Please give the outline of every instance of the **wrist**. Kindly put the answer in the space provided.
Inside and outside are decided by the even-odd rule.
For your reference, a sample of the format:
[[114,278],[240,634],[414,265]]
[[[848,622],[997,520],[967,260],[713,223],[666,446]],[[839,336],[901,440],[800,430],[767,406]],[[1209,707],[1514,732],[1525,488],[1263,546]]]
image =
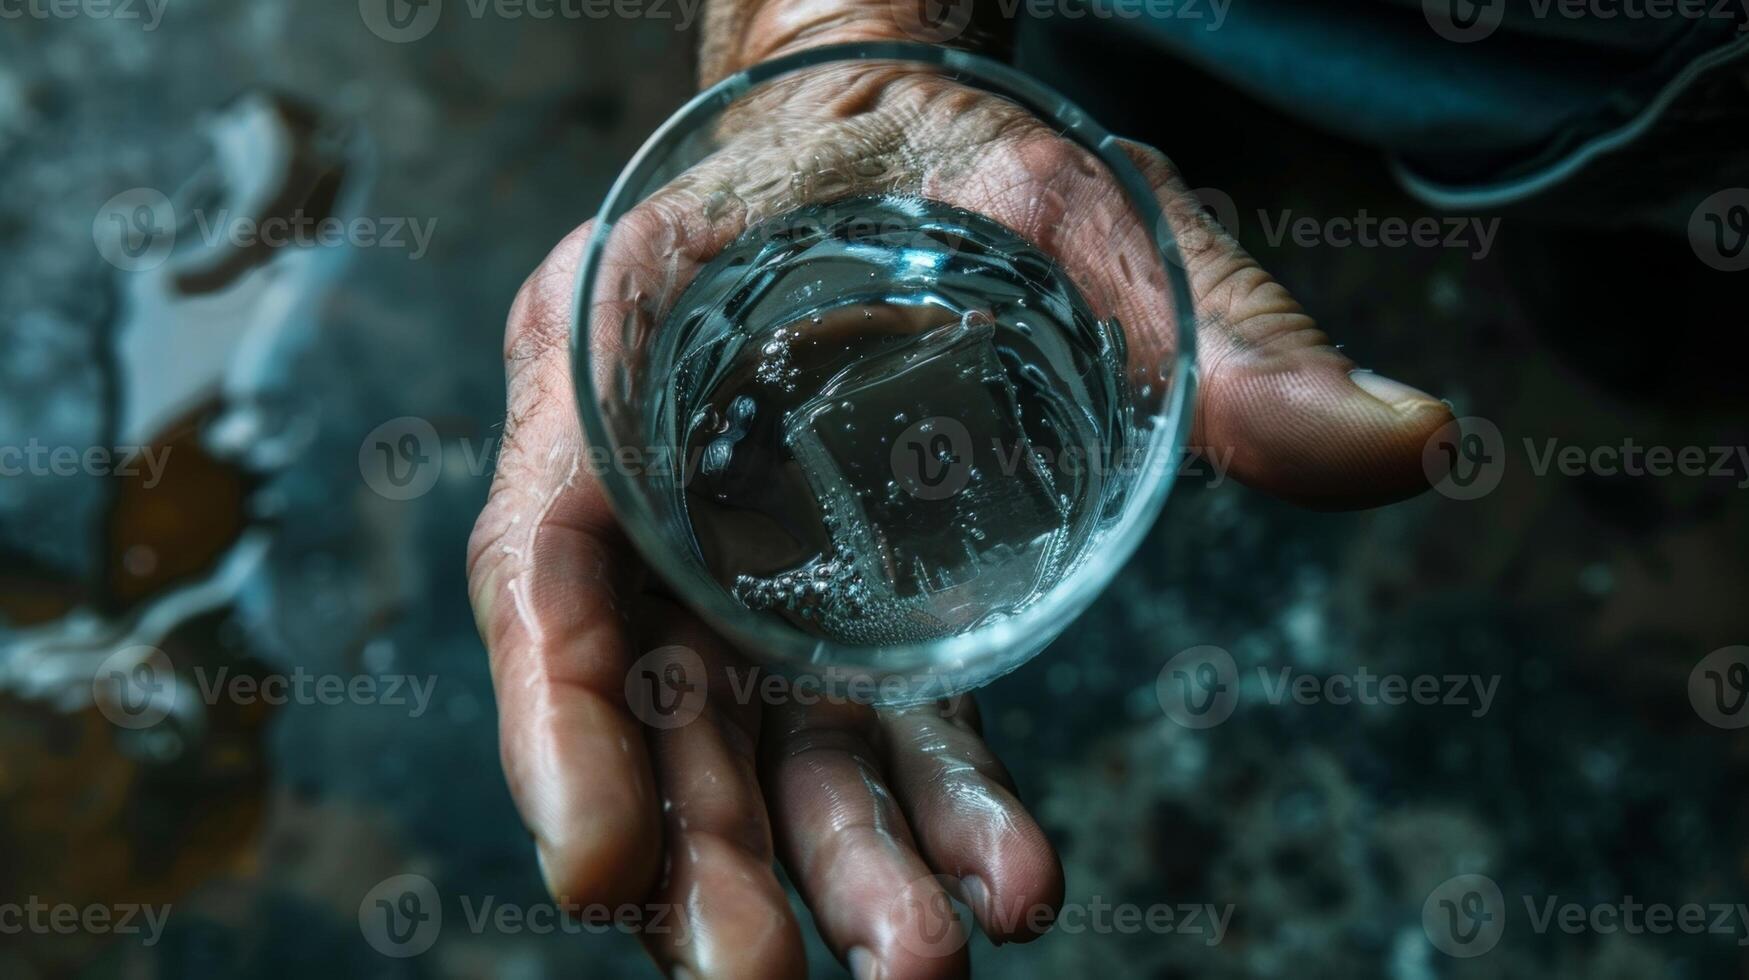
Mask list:
[[963,0],[708,0],[703,27],[700,60],[700,86],[709,86],[732,73],[778,56],[830,44],[877,41],[908,41],[960,47],[1004,59],[1010,55],[1013,23],[1001,15],[1000,5]]

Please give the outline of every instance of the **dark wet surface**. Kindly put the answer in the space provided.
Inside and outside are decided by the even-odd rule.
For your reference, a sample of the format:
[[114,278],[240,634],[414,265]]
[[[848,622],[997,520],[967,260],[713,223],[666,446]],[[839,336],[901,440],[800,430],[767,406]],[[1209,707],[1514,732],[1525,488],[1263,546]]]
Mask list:
[[[212,577],[258,533],[270,546],[212,610],[173,617],[158,643],[174,661],[251,675],[404,673],[436,679],[426,706],[320,703],[207,711],[164,740],[119,731],[90,706],[89,676],[9,675],[0,699],[0,900],[171,903],[160,944],[45,936],[0,944],[0,975],[55,976],[77,963],[96,975],[614,976],[648,970],[631,939],[469,929],[467,913],[485,901],[539,906],[540,878],[500,777],[487,666],[463,599],[462,544],[486,490],[502,412],[501,327],[511,296],[552,243],[586,217],[639,140],[691,92],[691,39],[664,24],[471,19],[460,5],[425,39],[396,45],[366,30],[352,4],[172,2],[156,31],[113,20],[5,20],[0,32],[0,445],[89,446],[179,439],[171,420],[140,441],[119,434],[108,354],[142,287],[94,248],[93,225],[113,195],[149,187],[171,197],[211,161],[205,118],[245,92],[272,88],[368,136],[368,176],[352,213],[431,228],[428,248],[355,247],[336,268],[290,270],[308,289],[244,394],[252,409],[228,431],[198,403],[163,500],[195,499],[188,528],[125,509],[126,482],[91,476],[0,477],[0,644],[98,651],[183,582]],[[1238,202],[1239,234],[1364,365],[1415,383],[1497,423],[1514,453],[1498,489],[1474,502],[1436,495],[1366,514],[1310,514],[1201,473],[1187,476],[1124,576],[1061,641],[981,696],[989,733],[1065,859],[1070,902],[1232,906],[1224,935],[1064,928],[1030,947],[974,945],[977,968],[1005,976],[1721,976],[1743,972],[1747,924],[1730,934],[1534,933],[1522,897],[1705,904],[1749,902],[1743,835],[1745,740],[1704,720],[1689,699],[1690,677],[1709,652],[1745,641],[1745,477],[1536,476],[1522,444],[1741,446],[1741,386],[1703,365],[1672,381],[1656,370],[1664,337],[1688,338],[1716,272],[1574,254],[1573,236],[1509,215],[1491,251],[1274,246],[1251,214],[1422,216],[1371,157],[1210,95],[1246,125],[1230,138],[1203,128],[1222,113],[1205,106],[1150,133],[1190,174]],[[1268,704],[1266,687],[1281,672],[1475,677],[1490,701],[1432,705]],[[427,875],[442,892],[447,924],[434,950],[414,959],[385,959],[360,936],[360,896],[398,874]],[[1449,959],[1427,942],[1422,907],[1439,884],[1464,871],[1489,875],[1511,911],[1500,948],[1476,960]],[[1155,679],[1176,653],[1207,644],[1229,651],[1243,684],[1233,716],[1211,729],[1189,729],[1162,712]],[[360,447],[383,425],[442,445],[432,484],[413,500],[361,478]],[[231,254],[187,291],[217,290],[251,260]],[[248,326],[204,311],[202,346]],[[314,211],[345,200],[290,176]],[[188,362],[148,347],[134,364]],[[837,970],[814,943],[820,975]]]

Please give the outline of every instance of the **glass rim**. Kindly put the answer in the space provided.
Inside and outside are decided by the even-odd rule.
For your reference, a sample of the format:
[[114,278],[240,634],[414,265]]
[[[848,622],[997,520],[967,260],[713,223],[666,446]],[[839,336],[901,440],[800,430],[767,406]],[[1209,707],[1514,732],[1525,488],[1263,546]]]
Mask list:
[[1195,324],[1189,286],[1174,236],[1150,187],[1113,135],[1068,99],[1018,68],[960,49],[912,42],[882,41],[825,45],[774,58],[734,73],[696,95],[658,127],[619,174],[600,207],[577,273],[571,331],[571,362],[574,392],[586,442],[610,451],[619,445],[602,417],[589,342],[592,309],[603,255],[617,220],[643,201],[642,190],[680,142],[753,89],[789,75],[833,63],[901,62],[948,70],[988,93],[1016,103],[1098,158],[1126,193],[1132,208],[1152,231],[1174,312],[1176,344],[1161,412],[1142,458],[1152,463],[1166,456],[1170,465],[1151,467],[1096,551],[1081,558],[1066,577],[1025,608],[970,631],[929,640],[890,645],[855,645],[815,636],[734,602],[726,589],[688,564],[658,527],[659,519],[629,475],[608,466],[597,475],[626,534],[651,569],[693,610],[737,648],[758,650],[758,665],[868,679],[882,684],[881,702],[904,702],[951,696],[986,683],[1018,667],[1056,637],[1100,595],[1134,553],[1156,518],[1177,475],[1176,457],[1188,440],[1196,378]]

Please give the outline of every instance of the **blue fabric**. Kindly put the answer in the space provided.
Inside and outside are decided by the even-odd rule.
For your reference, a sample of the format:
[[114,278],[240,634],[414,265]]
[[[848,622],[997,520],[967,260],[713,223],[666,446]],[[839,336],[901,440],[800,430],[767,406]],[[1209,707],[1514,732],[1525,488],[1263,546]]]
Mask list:
[[[1131,17],[1053,18],[1027,25],[1033,40],[1047,42],[1056,31],[1122,31],[1167,56],[1184,60],[1313,125],[1386,150],[1436,181],[1494,180],[1550,168],[1590,137],[1623,125],[1648,107],[1696,58],[1742,39],[1742,0],[1704,0],[1707,12],[1731,12],[1735,17],[1640,19],[1559,16],[1538,0],[1491,0],[1500,6],[1496,28],[1480,39],[1461,44],[1439,34],[1421,0],[1232,0],[1224,9],[1207,0],[1086,0],[1094,4],[1126,4]],[[1624,0],[1594,0],[1618,11]],[[1134,16],[1151,8],[1157,16]]]

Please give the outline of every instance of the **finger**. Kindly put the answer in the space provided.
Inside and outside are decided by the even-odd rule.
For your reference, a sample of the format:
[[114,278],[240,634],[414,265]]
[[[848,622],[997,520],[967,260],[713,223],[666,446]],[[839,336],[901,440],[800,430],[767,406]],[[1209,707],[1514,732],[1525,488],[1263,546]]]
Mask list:
[[909,828],[878,767],[878,728],[872,709],[855,703],[825,703],[803,706],[789,703],[769,711],[761,747],[763,781],[782,858],[813,914],[822,937],[859,980],[871,977],[964,977],[969,969],[964,930],[952,916],[947,894],[915,849]]
[[881,712],[891,783],[923,855],[936,871],[959,881],[961,896],[972,909],[987,936],[996,942],[1027,941],[1046,932],[1062,900],[1064,885],[1061,864],[1046,836],[1014,794],[1010,777],[965,714],[969,695],[951,701]]
[[[1308,504],[1336,507],[1374,505],[1413,495],[1429,485],[1421,460],[1426,441],[1451,419],[1448,408],[1435,397],[1377,374],[1357,370],[1283,288],[1204,212],[1164,156],[1150,148],[1127,142],[1121,144],[1152,188],[1178,243],[1197,321],[1197,402],[1191,446],[1253,487]],[[1163,385],[1171,375],[1143,371],[1142,364],[1167,361],[1175,354],[1174,312],[1152,236],[1092,154],[1039,126],[1018,126],[986,147],[983,165],[969,181],[934,177],[925,192],[994,217],[1057,258],[1102,310],[1126,327],[1133,382]]]
[[469,541],[469,597],[490,659],[500,721],[501,756],[511,792],[535,842],[549,890],[574,902],[616,904],[643,898],[655,879],[660,840],[654,783],[643,733],[623,702],[626,643],[620,598],[635,586],[626,580],[631,558],[600,488],[582,467],[583,443],[576,418],[567,355],[571,286],[588,225],[564,240],[521,289],[509,317],[505,346],[508,406],[503,445],[490,495]]
[[[757,777],[758,706],[736,695],[729,652],[689,612],[661,600],[648,611],[643,634],[656,648],[636,661],[632,685],[648,679],[679,689],[653,693],[646,716],[666,834],[666,872],[653,900],[662,915],[652,917],[640,938],[667,975],[706,978],[805,977],[807,966],[801,932],[775,873],[771,830]],[[667,708],[657,711],[658,697],[667,698]]]
[[1199,405],[1191,444],[1219,460],[1229,454],[1231,473],[1251,486],[1312,505],[1336,507],[1378,505],[1414,495],[1429,486],[1421,458],[1427,441],[1452,418],[1448,407],[1427,392],[1358,367],[1338,350],[1290,294],[1205,213],[1162,153],[1131,142],[1125,148],[1156,192],[1161,206],[1178,239],[1196,309],[1198,328]]

